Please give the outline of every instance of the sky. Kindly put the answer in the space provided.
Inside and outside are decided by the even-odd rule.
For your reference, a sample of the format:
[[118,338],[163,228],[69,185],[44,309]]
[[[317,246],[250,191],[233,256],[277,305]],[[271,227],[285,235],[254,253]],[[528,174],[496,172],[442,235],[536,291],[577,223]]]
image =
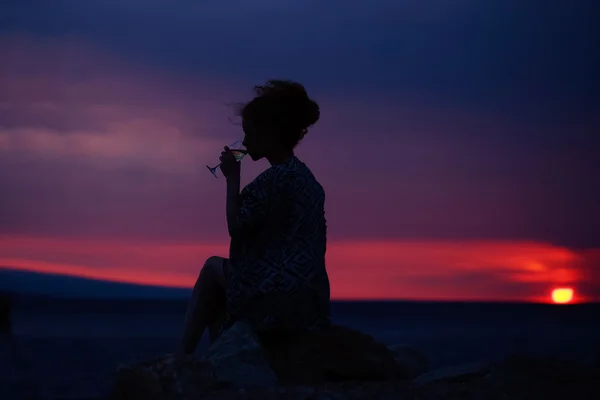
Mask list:
[[[577,301],[600,301],[600,98],[599,6],[593,1],[532,1],[420,0],[325,1],[223,0],[216,2],[142,0],[7,0],[0,7],[0,268],[174,287],[192,287],[204,260],[211,255],[227,255],[224,179],[211,176],[204,165],[217,163],[221,147],[244,136],[238,125],[230,123],[231,103],[250,100],[253,86],[274,78],[298,80],[321,106],[321,117],[297,149],[297,156],[310,167],[327,192],[328,245],[327,264],[335,299],[367,299],[548,301],[553,287],[573,286]],[[268,167],[267,161],[243,161],[242,176],[245,184]]]

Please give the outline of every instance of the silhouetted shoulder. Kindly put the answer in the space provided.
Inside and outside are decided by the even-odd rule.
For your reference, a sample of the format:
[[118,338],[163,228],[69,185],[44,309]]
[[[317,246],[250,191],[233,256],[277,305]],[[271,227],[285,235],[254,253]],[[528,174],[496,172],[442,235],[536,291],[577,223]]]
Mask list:
[[290,163],[282,167],[281,176],[288,188],[295,192],[305,192],[306,195],[310,194],[318,200],[320,196],[324,196],[324,190],[307,165],[295,157]]

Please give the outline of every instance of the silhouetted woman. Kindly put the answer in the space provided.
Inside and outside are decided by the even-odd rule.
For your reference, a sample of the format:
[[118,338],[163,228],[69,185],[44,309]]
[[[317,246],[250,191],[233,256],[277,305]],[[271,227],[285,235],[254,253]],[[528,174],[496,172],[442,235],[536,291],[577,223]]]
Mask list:
[[303,86],[295,82],[272,80],[255,88],[256,97],[242,108],[241,113],[245,145],[252,160],[268,159],[271,166],[240,192],[240,164],[226,147],[221,156],[221,170],[227,181],[226,212],[228,229],[231,239],[229,259],[213,256],[206,261],[197,279],[187,313],[180,351],[184,353],[193,353],[204,330],[209,327],[211,342],[223,331],[237,321],[246,322],[256,331],[279,329],[301,331],[327,327],[330,323],[330,287],[325,265],[326,239],[326,221],[324,213],[325,192],[307,166],[294,155],[294,148],[307,133],[307,129],[318,121],[320,115],[319,106],[309,98]]

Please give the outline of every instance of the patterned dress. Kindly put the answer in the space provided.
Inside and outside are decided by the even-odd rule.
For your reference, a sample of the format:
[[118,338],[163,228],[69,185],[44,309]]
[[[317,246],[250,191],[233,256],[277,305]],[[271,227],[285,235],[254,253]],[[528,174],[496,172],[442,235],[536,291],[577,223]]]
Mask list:
[[326,239],[326,221],[324,213],[325,194],[322,187],[305,164],[294,157],[284,163],[270,167],[242,190],[240,210],[235,224],[231,229],[230,263],[227,273],[227,315],[225,328],[238,320],[246,322],[256,331],[278,329],[312,330],[330,325],[330,287],[325,265]]

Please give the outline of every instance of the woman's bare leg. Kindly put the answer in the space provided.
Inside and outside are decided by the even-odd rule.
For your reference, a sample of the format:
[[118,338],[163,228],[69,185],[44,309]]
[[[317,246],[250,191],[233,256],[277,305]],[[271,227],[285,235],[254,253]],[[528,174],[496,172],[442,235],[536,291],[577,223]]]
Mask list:
[[[207,326],[218,324],[219,313],[224,312],[225,302],[225,286],[224,265],[229,261],[225,258],[213,256],[207,259],[203,267],[195,284],[186,314],[183,333],[180,345],[179,352],[185,354],[193,354],[200,339]],[[213,327],[212,331],[217,328]],[[214,331],[211,336],[215,335]]]
[[219,282],[223,290],[222,302],[220,302],[219,307],[215,311],[215,315],[214,319],[210,322],[208,326],[210,343],[214,343],[219,336],[222,327],[225,321],[226,313],[226,282],[227,270],[229,267],[229,260],[223,258],[222,267],[219,271],[220,273],[219,278]]
[[214,320],[210,322],[208,326],[209,338],[211,344],[215,342],[218,338],[220,334],[223,325],[225,321],[226,311],[225,304],[225,300],[222,306],[215,312],[215,316]]

